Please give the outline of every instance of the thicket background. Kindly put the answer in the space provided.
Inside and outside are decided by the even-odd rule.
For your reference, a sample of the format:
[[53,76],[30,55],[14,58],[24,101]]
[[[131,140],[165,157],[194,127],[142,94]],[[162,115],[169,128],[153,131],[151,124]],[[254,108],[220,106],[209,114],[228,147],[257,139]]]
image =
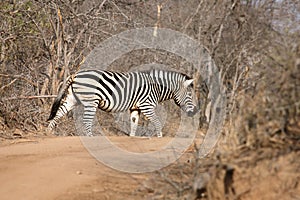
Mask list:
[[[213,163],[206,163],[195,160],[194,168],[190,169],[193,175],[183,181],[173,178],[170,184],[162,184],[169,189],[166,195],[173,195],[197,198],[239,198],[245,194],[251,196],[252,190],[234,188],[232,184],[227,184],[226,180],[232,181],[233,171],[241,175],[246,165],[253,166],[246,169],[252,173],[261,162],[270,165],[278,158],[291,156],[291,160],[299,158],[300,120],[300,3],[296,0],[273,1],[269,0],[190,0],[183,1],[171,0],[160,1],[126,0],[103,0],[99,1],[69,0],[56,1],[52,0],[5,0],[0,2],[0,136],[6,138],[25,137],[29,135],[45,134],[46,122],[53,99],[51,95],[57,94],[59,82],[78,69],[85,56],[104,40],[113,35],[132,28],[155,26],[172,29],[187,34],[208,48],[221,73],[228,100],[227,110],[228,116],[217,154]],[[114,64],[123,65],[125,69],[142,64],[155,62],[169,64],[179,67],[185,62],[174,58],[166,52],[138,51]],[[295,177],[278,189],[291,192],[288,197],[300,197],[294,190],[298,187],[300,163],[291,161],[289,165]],[[202,188],[196,184],[199,176],[199,169],[210,169],[209,180]],[[262,183],[262,178],[253,180],[253,184]],[[281,182],[288,181],[289,175]],[[67,122],[60,125],[67,127]]]

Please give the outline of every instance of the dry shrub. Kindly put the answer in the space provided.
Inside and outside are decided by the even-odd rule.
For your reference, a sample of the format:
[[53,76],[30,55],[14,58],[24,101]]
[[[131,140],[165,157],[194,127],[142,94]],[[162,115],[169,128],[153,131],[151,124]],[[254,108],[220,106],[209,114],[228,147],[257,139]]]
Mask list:
[[[215,150],[208,158],[202,159],[194,158],[190,164],[179,164],[166,169],[156,177],[151,189],[155,192],[154,199],[295,199],[299,198],[299,191],[300,163],[298,158],[300,154],[300,106],[299,102],[300,88],[300,56],[299,45],[300,38],[298,22],[299,4],[295,1],[284,2],[258,1],[249,1],[236,3],[235,9],[230,9],[234,2],[228,2],[221,12],[214,3],[211,7],[210,13],[218,13],[218,16],[209,14],[207,10],[203,12],[197,12],[195,16],[206,13],[205,17],[208,23],[201,27],[209,32],[201,32],[200,37],[210,48],[215,60],[222,72],[224,83],[227,87],[228,101],[228,114],[223,133]],[[208,20],[218,18],[215,25],[210,25]],[[210,3],[201,1],[202,5],[201,9],[206,7]],[[198,18],[198,23],[202,25],[204,16]],[[160,185],[158,180],[164,182],[166,186]],[[181,176],[182,172],[187,176]],[[156,183],[160,186],[156,189]],[[218,19],[221,15],[223,20]],[[210,36],[211,40],[206,36]]]
[[[300,175],[299,167],[300,163],[297,159],[300,154],[300,106],[299,101],[300,89],[299,42],[295,43],[294,37],[299,39],[299,34],[293,32],[289,35],[274,37],[273,30],[269,32],[270,40],[277,41],[271,45],[265,50],[260,62],[252,67],[245,73],[232,99],[229,109],[230,115],[225,127],[225,132],[216,150],[211,159],[217,161],[208,170],[210,178],[205,188],[205,198],[210,199],[296,199],[300,189],[298,182]],[[201,199],[201,195],[196,192],[204,188],[198,188],[198,190],[194,191],[196,199]],[[207,160],[203,160],[203,164],[196,170],[203,169]],[[202,179],[201,174],[197,176],[196,181]]]

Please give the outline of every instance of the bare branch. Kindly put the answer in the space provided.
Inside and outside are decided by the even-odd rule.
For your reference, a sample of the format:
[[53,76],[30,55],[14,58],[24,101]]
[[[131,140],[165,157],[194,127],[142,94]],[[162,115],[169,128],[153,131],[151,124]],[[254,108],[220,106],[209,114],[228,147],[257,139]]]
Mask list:
[[23,80],[32,85],[35,87],[38,87],[37,84],[36,84],[29,80],[23,77],[25,75],[12,75],[4,74],[0,74],[0,76],[4,77],[15,78]]
[[15,79],[8,84],[1,87],[0,90],[3,90],[11,85],[18,80],[17,78]]
[[37,96],[25,96],[13,97],[0,99],[3,101],[17,100],[26,99],[35,99],[50,98],[56,98],[56,95],[41,95]]

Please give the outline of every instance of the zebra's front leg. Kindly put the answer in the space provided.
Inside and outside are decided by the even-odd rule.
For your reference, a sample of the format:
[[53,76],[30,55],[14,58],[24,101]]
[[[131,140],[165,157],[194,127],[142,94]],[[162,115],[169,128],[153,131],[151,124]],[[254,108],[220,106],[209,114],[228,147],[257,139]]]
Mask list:
[[139,114],[140,114],[138,110],[134,110],[130,112],[130,116],[131,128],[130,136],[135,136],[135,135],[138,125],[139,118]]
[[158,116],[157,116],[155,112],[154,107],[151,109],[141,110],[141,111],[150,121],[150,122],[154,124],[157,136],[158,137],[162,137],[162,128],[161,123]]
[[94,117],[96,113],[96,107],[94,106],[85,106],[84,109],[83,119],[83,123],[85,127],[85,134],[88,136],[93,136],[92,131],[92,129]]

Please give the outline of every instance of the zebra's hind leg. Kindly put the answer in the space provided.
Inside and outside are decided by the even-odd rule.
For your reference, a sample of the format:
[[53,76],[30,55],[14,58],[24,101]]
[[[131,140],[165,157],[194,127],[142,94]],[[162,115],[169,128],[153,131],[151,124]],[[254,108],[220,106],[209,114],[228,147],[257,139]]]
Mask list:
[[59,107],[57,110],[53,119],[51,119],[47,129],[50,131],[58,124],[59,120],[75,107],[78,103],[73,94],[72,90],[70,89],[67,91],[69,92],[65,100]]
[[94,117],[96,113],[96,107],[94,106],[84,106],[83,121],[85,128],[85,134],[88,136],[93,136],[92,131],[92,129]]
[[130,117],[131,129],[130,136],[135,136],[136,131],[138,126],[139,116],[140,112],[138,110],[134,110],[130,112]]
[[161,124],[159,118],[156,114],[154,108],[154,107],[149,108],[149,107],[140,111],[150,120],[150,122],[154,124],[157,135],[157,137],[162,137],[162,129]]

